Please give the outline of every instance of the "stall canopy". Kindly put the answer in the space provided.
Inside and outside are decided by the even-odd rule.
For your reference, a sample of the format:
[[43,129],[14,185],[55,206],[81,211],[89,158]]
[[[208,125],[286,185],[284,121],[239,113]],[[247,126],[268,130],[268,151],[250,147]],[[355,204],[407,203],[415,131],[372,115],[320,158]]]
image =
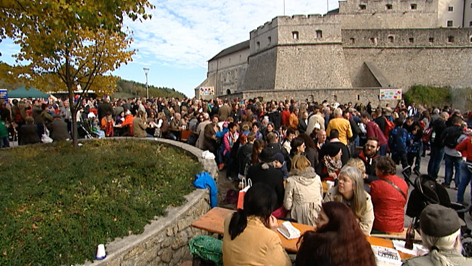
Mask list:
[[26,89],[25,86],[24,86],[12,91],[8,91],[8,98],[47,98],[51,95],[42,92],[36,89],[32,88]]

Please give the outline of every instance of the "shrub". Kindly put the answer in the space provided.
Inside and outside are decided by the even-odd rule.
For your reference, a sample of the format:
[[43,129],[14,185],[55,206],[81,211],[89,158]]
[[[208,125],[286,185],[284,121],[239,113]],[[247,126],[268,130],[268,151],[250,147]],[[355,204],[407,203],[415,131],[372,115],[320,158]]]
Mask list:
[[449,87],[437,87],[418,85],[413,85],[404,95],[405,103],[410,106],[413,101],[417,104],[427,104],[428,106],[432,106],[441,107],[445,105],[451,105],[451,91]]
[[192,183],[195,175],[201,171],[201,165],[183,152],[164,145],[147,141],[96,140],[84,142],[82,147],[73,148],[69,143],[30,146],[7,150],[0,153],[0,201],[1,209],[0,218],[2,229],[0,233],[0,265],[70,265],[93,260],[98,244],[112,241],[118,237],[141,233],[146,225],[158,215],[163,215],[167,206],[176,206],[185,202],[183,197],[194,189]]

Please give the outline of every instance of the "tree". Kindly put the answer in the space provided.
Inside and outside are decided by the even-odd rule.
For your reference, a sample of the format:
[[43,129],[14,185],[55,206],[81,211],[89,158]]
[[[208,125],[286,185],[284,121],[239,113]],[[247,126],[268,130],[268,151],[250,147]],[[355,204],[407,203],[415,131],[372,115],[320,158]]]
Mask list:
[[147,0],[80,0],[76,1],[56,0],[1,0],[0,5],[0,39],[8,37],[13,39],[21,48],[20,52],[14,56],[17,64],[7,71],[2,67],[3,78],[11,80],[20,80],[26,84],[44,91],[61,91],[66,89],[69,93],[69,98],[73,122],[73,144],[77,146],[77,126],[76,122],[77,110],[80,106],[80,98],[77,105],[74,104],[74,89],[80,84],[84,94],[93,89],[103,94],[112,92],[116,85],[114,77],[109,74],[124,63],[130,62],[135,51],[128,49],[132,41],[127,30],[123,25],[124,15],[134,20],[151,18],[146,13],[146,8],[154,8]]

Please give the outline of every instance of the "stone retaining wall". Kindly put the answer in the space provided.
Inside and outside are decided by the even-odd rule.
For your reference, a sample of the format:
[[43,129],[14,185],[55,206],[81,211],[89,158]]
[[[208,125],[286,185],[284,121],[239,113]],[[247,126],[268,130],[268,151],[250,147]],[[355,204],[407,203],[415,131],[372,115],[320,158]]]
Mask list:
[[[191,259],[191,255],[188,246],[190,239],[205,232],[201,230],[191,227],[191,223],[210,209],[208,189],[196,189],[195,191],[186,196],[187,202],[185,205],[176,208],[168,207],[166,217],[156,217],[152,223],[145,226],[143,234],[137,235],[132,235],[119,239],[115,239],[113,242],[106,244],[107,257],[103,260],[86,263],[85,265],[101,266],[110,265],[130,266],[133,265],[137,266],[144,265],[148,266],[155,265],[180,265],[183,261]],[[145,139],[149,141],[154,141],[185,150],[188,154],[192,155],[202,163],[204,170],[208,172],[216,179],[218,171],[215,161],[201,158],[202,150],[184,143],[163,139]],[[129,139],[121,137],[116,139],[122,140]]]

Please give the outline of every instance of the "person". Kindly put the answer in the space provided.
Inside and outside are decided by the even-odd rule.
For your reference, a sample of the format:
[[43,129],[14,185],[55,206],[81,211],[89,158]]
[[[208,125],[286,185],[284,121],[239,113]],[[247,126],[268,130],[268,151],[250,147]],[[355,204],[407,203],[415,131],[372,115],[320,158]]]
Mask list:
[[137,113],[136,117],[133,120],[133,136],[136,138],[138,138],[153,137],[145,131],[147,127],[144,121],[146,121],[145,112],[141,111],[143,110],[138,110]]
[[331,140],[332,139],[331,132],[333,129],[337,129],[339,134],[338,139],[339,137],[339,141],[346,145],[348,144],[348,138],[351,138],[353,135],[352,130],[350,124],[350,122],[343,117],[343,113],[342,109],[338,108],[337,107],[334,111],[334,118],[330,119],[326,130],[327,133]]
[[390,150],[392,154],[392,158],[395,163],[401,162],[401,164],[404,170],[409,167],[407,157],[407,145],[410,141],[408,131],[403,127],[403,121],[400,117],[394,120],[395,127],[390,134],[388,143]]
[[328,143],[321,148],[319,155],[320,158],[322,158],[326,155],[327,151],[327,150],[331,149],[332,145],[340,148],[342,152],[341,160],[343,165],[346,164],[350,157],[350,151],[347,145],[343,144],[340,140],[339,137],[339,133],[337,129],[333,129],[330,133],[330,139],[329,143]]
[[432,131],[430,139],[431,146],[431,150],[430,159],[428,163],[428,175],[437,180],[439,170],[444,156],[445,150],[444,145],[442,145],[440,135],[441,137],[442,133],[446,128],[446,121],[450,115],[446,112],[442,112],[439,118],[431,122]]
[[[255,140],[255,134],[251,132],[247,137],[247,142],[239,148],[237,152],[236,159],[238,166],[238,179],[241,179],[245,174],[245,168],[246,158],[251,155],[253,147]],[[243,132],[241,135],[245,135]]]
[[6,122],[4,120],[0,119],[0,148],[5,148],[10,146],[8,136],[8,131]]
[[323,189],[320,177],[315,172],[309,160],[304,155],[295,155],[292,160],[292,164],[290,173],[286,183],[284,199],[284,206],[288,211],[289,218],[291,218],[302,224],[311,225],[315,226],[315,221],[320,210],[320,206],[322,201]]
[[[468,205],[470,204],[464,201],[464,194],[467,187],[471,182],[472,178],[472,138],[470,135],[455,147],[456,150],[462,153],[462,157],[465,157],[465,161],[462,162],[460,166],[460,179],[459,186],[457,194],[457,202],[464,205]],[[472,189],[471,194],[472,196]]]
[[[318,165],[317,172],[323,180],[328,180],[333,181],[338,178],[338,174],[340,170],[343,165],[341,160],[342,152],[341,148],[338,146],[330,146],[326,151],[324,156],[320,157],[320,162]],[[327,145],[323,146],[327,148]]]
[[419,125],[415,125],[411,131],[408,131],[409,137],[408,136],[409,142],[407,145],[407,157],[408,165],[412,166],[414,165],[413,171],[417,176],[421,175],[420,170],[420,164],[422,148],[422,142],[421,137],[423,133]]
[[364,185],[362,173],[358,168],[351,166],[344,166],[341,170],[338,177],[339,183],[327,192],[324,200],[325,202],[332,201],[337,201],[345,203],[350,207],[357,219],[360,228],[365,235],[370,235],[374,220],[374,213],[371,199],[368,193],[364,189]]
[[225,133],[222,140],[223,144],[223,150],[222,154],[226,160],[227,165],[226,166],[226,175],[229,180],[232,180],[231,173],[233,165],[233,158],[230,156],[231,150],[233,146],[237,141],[239,137],[239,133],[237,131],[239,126],[235,123],[231,122],[228,125],[228,132]]
[[372,137],[373,137],[377,138],[379,143],[380,149],[379,151],[380,155],[385,156],[387,152],[388,140],[384,133],[380,128],[378,124],[373,121],[371,116],[368,112],[363,112],[361,115],[361,120],[364,125],[366,125],[367,137],[367,138]]
[[50,123],[48,128],[50,132],[50,136],[53,140],[54,141],[67,140],[71,139],[71,135],[69,134],[68,127],[67,123],[64,121],[60,115],[55,115],[53,118],[53,122]]
[[460,117],[456,116],[451,119],[452,126],[446,128],[440,137],[441,141],[444,145],[445,173],[445,179],[442,185],[449,188],[451,183],[454,170],[455,168],[455,176],[454,180],[456,189],[460,186],[460,165],[462,161],[462,157],[460,152],[455,149],[458,144],[459,139],[464,131],[461,124],[462,120]]
[[403,179],[395,175],[396,171],[396,165],[390,157],[384,156],[377,159],[376,170],[376,174],[379,179],[370,183],[371,185],[370,191],[372,202],[374,206],[374,212],[375,218],[373,228],[377,231],[390,233],[393,232],[404,232],[404,207],[407,202],[408,186]]
[[306,157],[310,162],[311,165],[315,170],[319,162],[319,157],[318,152],[316,148],[316,145],[312,139],[312,138],[305,134],[301,134],[296,138],[302,138],[304,141],[306,147],[305,150],[305,155]]
[[378,180],[376,173],[375,167],[377,160],[380,156],[379,152],[380,148],[378,139],[374,137],[368,137],[367,141],[362,150],[352,158],[357,158],[361,159],[364,163],[365,169],[366,169],[364,177],[364,182],[369,183],[373,181]]
[[33,144],[42,142],[38,135],[38,128],[36,124],[34,124],[34,118],[28,115],[25,119],[26,124],[18,129],[21,131],[22,137],[20,142],[19,145]]
[[271,215],[277,204],[277,196],[274,190],[265,184],[257,183],[252,186],[247,192],[244,197],[243,209],[239,209],[234,213],[227,216],[224,222],[224,230],[222,250],[223,256],[223,264],[226,266],[251,265],[275,265],[288,266],[292,265],[291,261],[282,244],[279,236],[275,231],[278,226],[277,219]]
[[337,266],[352,266],[356,265],[369,266],[375,266],[376,264],[374,255],[370,245],[360,228],[358,227],[356,218],[346,204],[339,202],[334,201],[323,203],[321,211],[316,222],[316,231],[306,231],[299,240],[299,248],[295,265],[300,266],[324,265]]
[[461,266],[472,265],[472,259],[464,257],[461,253],[462,247],[460,239],[461,237],[461,222],[457,214],[453,209],[442,206],[438,204],[432,204],[425,207],[419,218],[420,219],[419,226],[420,224],[421,237],[423,245],[429,249],[429,253],[425,256],[409,258],[403,262],[402,266]]
[[113,137],[114,135],[114,121],[112,117],[112,113],[107,113],[102,117],[101,122],[101,131],[102,129],[105,133],[105,136],[108,137]]
[[196,132],[195,132],[198,137],[196,143],[196,147],[200,149],[204,149],[204,145],[205,135],[204,137],[205,131],[205,127],[209,124],[211,123],[209,114],[208,113],[204,113],[203,116],[203,121],[198,124]]
[[250,167],[246,177],[251,179],[253,184],[264,183],[276,191],[277,199],[276,210],[282,206],[284,198],[284,191],[283,176],[282,172],[274,167],[274,163],[275,159],[271,148],[267,147],[262,150],[262,151],[258,156],[260,162]]

